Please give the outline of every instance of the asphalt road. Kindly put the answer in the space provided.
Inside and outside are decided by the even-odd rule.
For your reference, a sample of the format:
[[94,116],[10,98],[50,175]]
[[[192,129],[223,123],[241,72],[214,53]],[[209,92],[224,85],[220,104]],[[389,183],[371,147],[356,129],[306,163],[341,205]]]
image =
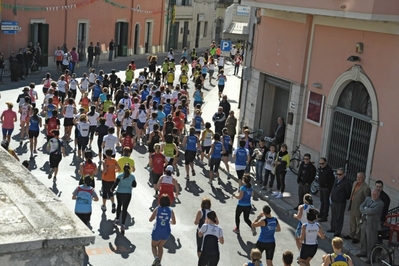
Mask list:
[[[193,222],[201,201],[202,197],[210,197],[212,201],[212,208],[218,215],[221,227],[224,231],[225,244],[221,246],[221,257],[219,265],[241,265],[248,261],[250,249],[256,244],[257,237],[252,236],[250,229],[241,220],[241,234],[237,235],[231,231],[235,227],[234,216],[237,199],[231,199],[231,195],[237,190],[237,182],[228,179],[225,173],[221,172],[223,183],[212,187],[207,183],[208,167],[195,166],[197,174],[190,183],[184,180],[184,169],[180,162],[180,171],[182,175],[178,178],[181,189],[178,201],[174,209],[178,223],[172,227],[172,235],[166,243],[162,265],[173,265],[177,266],[196,265],[197,261],[195,237],[196,227]],[[153,191],[149,184],[149,172],[144,168],[149,160],[145,147],[141,146],[136,148],[132,156],[136,163],[136,170],[134,174],[139,183],[133,191],[133,196],[129,208],[127,227],[125,235],[120,234],[119,229],[114,227],[111,221],[115,218],[110,209],[110,202],[106,213],[100,210],[101,202],[93,203],[93,212],[91,222],[92,230],[97,237],[95,243],[87,247],[87,258],[85,265],[134,265],[151,265],[153,259],[150,246],[152,225],[148,220],[156,203]],[[47,179],[49,169],[48,156],[42,152],[45,142],[44,135],[40,135],[38,141],[39,153],[29,162],[32,174],[52,190],[73,212],[74,208],[74,202],[71,198],[71,194],[77,185],[79,178],[77,168],[80,162],[72,151],[73,147],[67,147],[67,156],[62,160],[57,182]],[[295,245],[294,233],[297,222],[279,210],[272,210],[280,222],[283,231],[276,233],[277,241],[277,247],[274,261],[275,265],[281,265],[281,256],[286,249],[294,252],[295,257],[299,255]],[[0,105],[3,109],[7,101],[15,102],[17,96],[21,91],[21,87],[31,81],[37,82],[43,77],[31,77],[24,82],[3,85],[3,90]],[[217,89],[210,85],[206,81],[204,117],[211,117],[217,108]],[[19,131],[16,125],[10,146],[15,149],[21,160],[29,160],[29,143],[26,139],[21,147],[19,145]],[[232,75],[233,67],[229,65],[225,67],[228,80],[227,90],[235,91],[239,90],[240,79]],[[319,244],[319,249],[311,265],[321,265],[321,255],[327,251],[331,251],[329,242],[321,240]],[[99,67],[107,72],[114,68],[118,70],[124,70],[129,60],[118,60],[118,62],[111,62]],[[254,219],[263,207],[267,203],[256,196],[253,201],[253,212],[249,219]],[[135,61],[139,67],[145,66],[145,59],[139,59]],[[232,97],[228,93],[231,102],[237,104],[238,100],[237,96]],[[77,70],[78,77],[88,68],[82,67]],[[101,186],[101,181],[97,179],[96,186],[97,192]],[[41,86],[37,90],[42,100]]]

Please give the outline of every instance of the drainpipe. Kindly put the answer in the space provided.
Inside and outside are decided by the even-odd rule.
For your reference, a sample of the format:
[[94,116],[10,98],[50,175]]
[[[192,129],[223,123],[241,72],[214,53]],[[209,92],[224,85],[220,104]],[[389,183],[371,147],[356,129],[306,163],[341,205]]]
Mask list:
[[[133,12],[134,4],[134,0],[132,0],[130,16],[130,26],[131,30],[128,32],[132,33],[135,28],[135,24],[133,28]],[[135,38],[135,34],[130,34],[129,42],[128,46],[132,48],[130,48],[131,51],[130,56],[132,56],[134,52],[133,41],[134,36]],[[116,40],[114,41],[118,41],[120,40]],[[120,32],[119,33],[120,35]]]
[[[250,41],[249,40],[246,44],[246,51],[245,55],[244,64],[245,68],[251,68],[252,62],[252,51],[254,43],[255,30],[256,24],[256,16],[260,8],[252,8],[251,6],[251,11],[249,25],[252,25],[252,30],[249,37]],[[247,100],[249,81],[245,81],[245,85],[243,79],[241,79],[240,94],[238,108],[241,109],[241,98],[244,91],[244,86],[245,88],[245,97],[241,122],[240,129],[243,126],[246,113]]]
[[[66,9],[65,7],[65,16],[64,29],[64,43],[66,46],[67,40],[67,26],[68,18],[67,14],[68,16],[68,12],[67,8]],[[65,6],[66,8],[67,7],[67,4],[68,0],[65,0]]]

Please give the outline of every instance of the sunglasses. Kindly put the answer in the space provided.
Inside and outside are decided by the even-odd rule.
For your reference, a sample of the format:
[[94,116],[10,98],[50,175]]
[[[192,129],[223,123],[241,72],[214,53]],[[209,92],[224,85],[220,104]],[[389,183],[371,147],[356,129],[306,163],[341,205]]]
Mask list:
[[319,165],[325,165],[325,163],[319,163]]
[[342,173],[337,173],[337,176],[342,176],[344,174]]

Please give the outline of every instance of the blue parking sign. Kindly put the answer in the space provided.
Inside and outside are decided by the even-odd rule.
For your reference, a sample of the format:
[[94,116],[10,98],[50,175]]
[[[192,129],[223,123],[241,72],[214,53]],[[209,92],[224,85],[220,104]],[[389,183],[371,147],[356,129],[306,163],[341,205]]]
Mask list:
[[221,51],[224,52],[230,52],[232,44],[231,41],[222,40],[221,43]]

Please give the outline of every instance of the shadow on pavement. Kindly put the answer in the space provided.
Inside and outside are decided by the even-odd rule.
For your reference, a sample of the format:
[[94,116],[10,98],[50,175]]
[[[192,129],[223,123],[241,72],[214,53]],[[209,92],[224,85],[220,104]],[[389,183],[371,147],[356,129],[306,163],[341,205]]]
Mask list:
[[178,237],[176,240],[172,233],[166,242],[164,246],[164,248],[168,250],[168,253],[173,254],[175,254],[177,249],[180,249],[182,246]]
[[109,242],[109,247],[111,251],[117,254],[120,254],[122,258],[126,259],[130,257],[128,256],[135,251],[136,247],[135,245],[131,243],[131,242],[125,235],[121,234],[119,230],[116,230],[116,237],[114,241],[114,245],[113,246],[111,242]]
[[186,185],[184,190],[190,193],[195,196],[201,196],[199,195],[205,191],[200,187],[197,185],[196,181],[186,181]]
[[100,236],[105,240],[110,239],[110,235],[114,234],[117,230],[116,230],[112,221],[112,220],[109,219],[108,220],[105,212],[103,212],[101,218],[102,218],[100,223],[98,231]]
[[241,236],[242,235],[237,234],[237,239],[239,244],[241,248],[245,253],[240,252],[242,251],[237,251],[237,254],[248,259],[250,259],[250,255],[251,249],[255,247],[255,243],[248,241],[245,243]]

